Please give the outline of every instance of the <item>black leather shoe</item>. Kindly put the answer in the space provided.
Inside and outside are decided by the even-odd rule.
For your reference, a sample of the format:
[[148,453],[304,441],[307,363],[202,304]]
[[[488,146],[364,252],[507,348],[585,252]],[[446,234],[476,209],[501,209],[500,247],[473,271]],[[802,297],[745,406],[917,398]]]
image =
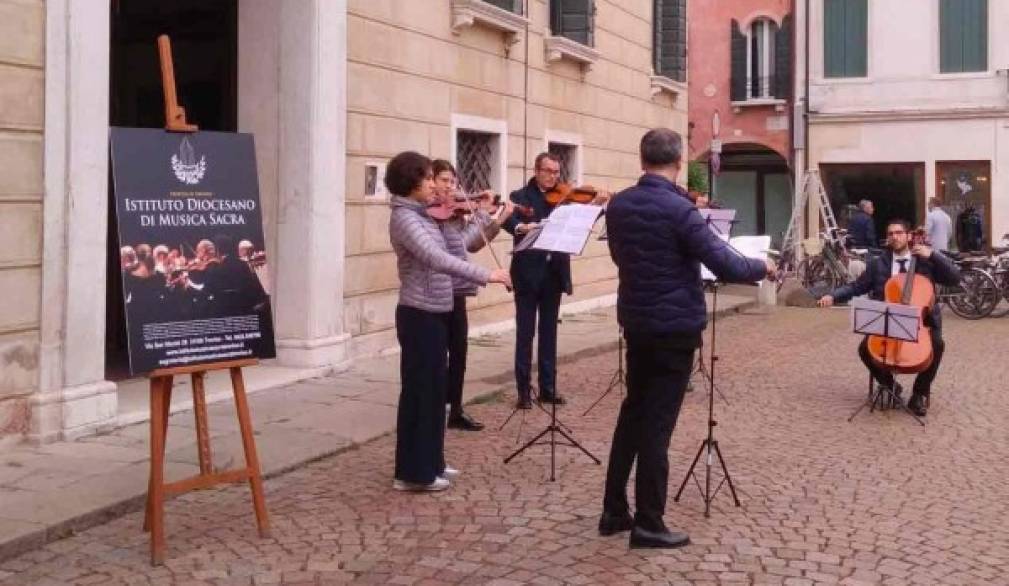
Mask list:
[[677,548],[682,547],[690,543],[689,537],[685,532],[664,530],[662,531],[651,531],[635,526],[631,532],[629,544],[631,548]]
[[633,518],[628,514],[621,515],[611,514],[604,511],[600,518],[598,528],[600,536],[610,536],[622,532],[631,530],[633,526]]
[[540,403],[562,405],[566,404],[566,399],[560,395],[554,394],[545,395],[541,394],[539,398]]
[[452,429],[458,429],[468,431],[479,431],[483,429],[484,425],[476,421],[464,412],[457,413],[459,414],[450,415],[447,426]]
[[515,409],[528,410],[532,409],[532,402],[530,398],[526,397],[521,397],[516,401]]
[[927,406],[926,408],[927,399],[926,395],[918,393],[914,393],[908,403],[908,409],[914,414],[919,417],[924,417],[927,413]]

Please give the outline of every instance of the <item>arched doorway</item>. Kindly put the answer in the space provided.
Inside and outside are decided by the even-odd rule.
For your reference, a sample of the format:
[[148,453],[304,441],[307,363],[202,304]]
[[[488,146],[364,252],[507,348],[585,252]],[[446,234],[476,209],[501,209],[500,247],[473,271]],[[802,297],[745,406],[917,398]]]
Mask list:
[[[730,143],[723,146],[720,171],[713,187],[714,200],[723,207],[737,210],[737,222],[734,226],[732,235],[770,235],[774,246],[779,246],[792,211],[792,180],[787,161],[777,152],[765,146],[755,143]],[[702,159],[707,161],[708,153]]]

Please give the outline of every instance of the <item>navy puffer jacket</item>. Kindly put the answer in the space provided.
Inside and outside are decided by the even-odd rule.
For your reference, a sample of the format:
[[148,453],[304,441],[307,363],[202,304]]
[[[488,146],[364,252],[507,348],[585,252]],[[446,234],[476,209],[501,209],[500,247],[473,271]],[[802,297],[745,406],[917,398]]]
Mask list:
[[640,178],[638,184],[614,196],[608,205],[606,220],[610,253],[619,270],[618,320],[627,332],[642,334],[673,334],[696,335],[706,327],[707,312],[700,274],[701,261],[724,282],[757,282],[766,276],[766,266],[763,261],[744,257],[715,235],[682,189],[665,178],[654,174],[646,174]]

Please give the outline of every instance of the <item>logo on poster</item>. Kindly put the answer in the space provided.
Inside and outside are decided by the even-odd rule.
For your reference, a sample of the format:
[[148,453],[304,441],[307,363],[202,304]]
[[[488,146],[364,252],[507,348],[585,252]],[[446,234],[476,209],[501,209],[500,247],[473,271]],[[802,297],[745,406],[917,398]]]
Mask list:
[[188,185],[197,185],[203,178],[207,169],[206,156],[201,156],[197,162],[195,151],[187,137],[183,137],[178,154],[172,154],[171,161],[172,168],[176,177],[179,181]]

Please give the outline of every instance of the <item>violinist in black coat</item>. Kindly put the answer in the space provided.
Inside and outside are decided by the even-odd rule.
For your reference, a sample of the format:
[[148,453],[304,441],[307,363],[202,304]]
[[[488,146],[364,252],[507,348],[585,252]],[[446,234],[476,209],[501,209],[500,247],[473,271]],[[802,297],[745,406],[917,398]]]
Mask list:
[[[518,395],[517,407],[525,409],[531,408],[531,378],[532,344],[539,314],[538,365],[539,398],[541,402],[563,404],[565,400],[556,393],[556,362],[557,324],[562,293],[571,294],[573,290],[569,254],[527,249],[513,254],[510,268],[516,307],[516,343],[514,368]],[[548,217],[554,208],[546,200],[545,193],[557,186],[560,175],[560,163],[557,157],[549,153],[540,153],[535,160],[535,175],[524,188],[511,192],[510,199],[517,206],[523,206],[531,211],[530,215],[513,214],[501,227],[514,236],[514,245],[518,245],[535,225]]]

